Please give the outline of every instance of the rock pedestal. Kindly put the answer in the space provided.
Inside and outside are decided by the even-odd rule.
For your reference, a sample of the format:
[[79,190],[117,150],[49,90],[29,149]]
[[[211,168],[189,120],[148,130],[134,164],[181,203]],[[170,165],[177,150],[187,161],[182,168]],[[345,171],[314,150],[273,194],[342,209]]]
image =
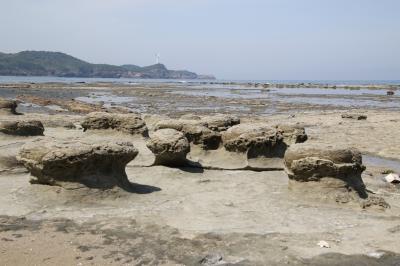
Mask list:
[[147,143],[147,147],[152,151],[155,157],[154,165],[177,166],[183,166],[187,163],[186,154],[190,152],[190,147],[189,142],[182,132],[178,131],[174,129],[159,129],[152,134],[150,139]]
[[298,144],[296,145],[292,145],[286,152],[284,160],[286,171],[290,179],[302,182],[317,181],[325,177],[340,179],[352,183],[355,181],[361,181],[361,173],[366,169],[362,164],[362,158],[361,154],[358,150],[351,148],[338,148],[333,146],[325,145]]
[[249,158],[252,158],[260,156],[269,157],[282,157],[286,149],[286,144],[284,143],[282,134],[277,129],[264,124],[240,124],[230,128],[226,131],[222,133],[222,139],[224,147],[227,151],[236,152],[247,153]]
[[362,157],[360,152],[354,148],[338,147],[329,145],[313,144],[296,144],[289,147],[284,156],[285,171],[289,178],[289,184],[292,189],[301,189],[304,195],[327,197],[333,196],[337,202],[344,203],[355,200],[360,202],[363,206],[378,205],[383,208],[388,206],[383,199],[369,196],[360,174],[366,169],[362,162]]
[[41,140],[26,144],[20,151],[17,159],[24,164],[32,176],[31,183],[52,185],[56,185],[68,188],[74,188],[84,186],[103,189],[112,188],[116,186],[126,189],[130,189],[130,183],[125,172],[125,165],[135,158],[138,153],[137,149],[130,143],[121,143],[93,144],[78,142],[61,142],[55,141]]

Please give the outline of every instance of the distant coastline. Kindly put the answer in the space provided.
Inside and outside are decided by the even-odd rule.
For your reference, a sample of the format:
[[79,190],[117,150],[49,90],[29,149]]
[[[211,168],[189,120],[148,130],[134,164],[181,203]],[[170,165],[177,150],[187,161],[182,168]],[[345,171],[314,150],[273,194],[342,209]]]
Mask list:
[[122,78],[145,79],[216,79],[211,75],[202,75],[185,70],[168,70],[164,64],[158,64],[142,67],[130,64],[120,66],[105,64],[92,64],[66,54],[58,52],[38,51],[25,51],[13,54],[0,53],[0,76],[29,76],[83,78]]

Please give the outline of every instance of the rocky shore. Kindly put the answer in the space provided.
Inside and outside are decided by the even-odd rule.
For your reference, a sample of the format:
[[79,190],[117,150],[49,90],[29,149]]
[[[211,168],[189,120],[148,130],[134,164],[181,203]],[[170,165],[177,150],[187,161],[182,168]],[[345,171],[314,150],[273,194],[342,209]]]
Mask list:
[[[166,84],[132,86],[103,84],[33,84],[27,85],[1,84],[0,117],[0,185],[3,189],[0,195],[0,259],[6,265],[52,265],[59,264],[82,265],[302,265],[394,265],[400,261],[399,236],[400,193],[398,184],[388,183],[382,178],[388,173],[400,171],[400,147],[398,110],[389,108],[351,108],[304,104],[275,103],[269,98],[233,98],[177,94],[181,86]],[[221,107],[192,112],[187,106],[190,101],[193,106],[201,105]],[[394,101],[397,95],[374,95],[377,101]],[[266,103],[275,104],[275,113],[264,113]],[[250,108],[233,110],[230,106]]]

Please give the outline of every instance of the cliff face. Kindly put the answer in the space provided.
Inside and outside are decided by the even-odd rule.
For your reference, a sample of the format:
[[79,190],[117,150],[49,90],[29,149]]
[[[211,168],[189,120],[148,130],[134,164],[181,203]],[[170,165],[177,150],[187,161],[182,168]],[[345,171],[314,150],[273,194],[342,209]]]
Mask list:
[[26,51],[14,54],[10,54],[0,53],[0,75],[21,76],[46,76],[69,77],[88,77],[111,78],[144,78],[167,79],[196,79],[200,77],[195,73],[184,70],[183,71],[169,70],[162,64],[158,64],[144,67],[133,65],[126,65],[118,66],[103,64],[92,64],[63,53],[55,52],[29,51]]

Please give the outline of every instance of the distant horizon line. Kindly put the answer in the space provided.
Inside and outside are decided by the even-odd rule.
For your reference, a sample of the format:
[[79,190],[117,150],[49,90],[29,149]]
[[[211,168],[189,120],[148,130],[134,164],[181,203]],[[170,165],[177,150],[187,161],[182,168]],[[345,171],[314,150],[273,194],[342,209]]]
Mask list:
[[273,83],[283,82],[294,83],[339,83],[337,82],[351,83],[362,82],[360,83],[369,82],[382,82],[399,83],[399,84],[388,84],[391,85],[400,85],[400,81],[400,79],[342,79],[223,79],[218,78],[213,80],[203,79],[167,79],[145,78],[113,78],[79,77],[73,77],[51,76],[38,76],[24,75],[14,76],[4,75],[0,75],[0,82],[2,78],[27,79],[31,78],[38,79],[49,79],[86,80],[130,80],[151,81],[164,80],[168,82],[191,81],[199,83],[208,81],[211,82],[243,82],[266,83],[270,82]]

